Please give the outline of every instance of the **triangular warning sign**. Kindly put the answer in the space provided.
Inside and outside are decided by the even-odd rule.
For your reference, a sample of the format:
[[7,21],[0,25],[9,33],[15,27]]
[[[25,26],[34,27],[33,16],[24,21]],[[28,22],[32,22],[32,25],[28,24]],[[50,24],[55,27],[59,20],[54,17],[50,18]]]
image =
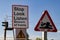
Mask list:
[[21,29],[16,38],[25,38],[25,36],[23,32],[22,31]]
[[37,24],[34,30],[37,31],[42,31],[53,32],[57,32],[57,30],[49,14],[47,10],[45,10],[43,14]]

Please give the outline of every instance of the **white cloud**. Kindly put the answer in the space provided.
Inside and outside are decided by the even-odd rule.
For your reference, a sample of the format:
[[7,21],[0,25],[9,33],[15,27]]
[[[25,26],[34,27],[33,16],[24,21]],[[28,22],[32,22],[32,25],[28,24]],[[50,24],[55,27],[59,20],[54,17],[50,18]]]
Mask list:
[[41,36],[32,35],[34,36],[30,36],[29,39],[36,40],[37,36],[39,38],[41,38]]
[[60,30],[57,31],[60,32]]
[[[7,37],[6,40],[13,40],[15,38],[11,37]],[[0,37],[0,40],[4,40],[4,37]]]

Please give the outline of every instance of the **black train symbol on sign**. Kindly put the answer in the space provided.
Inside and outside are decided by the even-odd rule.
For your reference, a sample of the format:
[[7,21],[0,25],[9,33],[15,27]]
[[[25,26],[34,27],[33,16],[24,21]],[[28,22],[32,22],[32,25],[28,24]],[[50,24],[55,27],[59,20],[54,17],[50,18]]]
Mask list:
[[46,23],[41,22],[41,27],[39,28],[51,29],[52,29],[52,25],[50,25],[50,22],[46,22]]

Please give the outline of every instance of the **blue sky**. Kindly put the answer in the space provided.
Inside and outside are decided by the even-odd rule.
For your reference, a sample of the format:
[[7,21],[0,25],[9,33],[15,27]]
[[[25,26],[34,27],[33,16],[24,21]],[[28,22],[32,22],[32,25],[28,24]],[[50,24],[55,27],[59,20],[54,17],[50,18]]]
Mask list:
[[[59,36],[60,38],[59,34],[60,36],[60,31],[59,31],[60,29],[60,24],[59,26],[60,22],[60,17],[59,19],[60,15],[60,0],[1,0],[0,3],[0,37],[3,37],[4,33],[3,35],[4,31],[3,27],[4,28],[2,25],[2,20],[3,22],[6,15],[11,16],[12,16],[12,5],[16,4],[17,5],[28,5],[29,7],[29,28],[27,30],[28,33],[30,38],[34,38],[38,36],[39,37],[41,37],[42,32],[38,32],[34,31],[34,27],[35,27],[42,14],[42,13],[44,10],[48,10],[49,13],[55,25],[59,32],[55,32],[57,33],[53,32],[55,33],[52,32],[49,32],[48,34],[48,38],[49,40],[53,38],[53,39],[58,40],[56,39],[60,40]],[[13,33],[12,35],[12,31],[7,31],[7,36],[12,37]],[[11,20],[7,20],[9,21],[10,24],[11,22]],[[11,17],[8,17],[8,19],[11,19]],[[11,35],[10,36],[10,34],[11,34]]]

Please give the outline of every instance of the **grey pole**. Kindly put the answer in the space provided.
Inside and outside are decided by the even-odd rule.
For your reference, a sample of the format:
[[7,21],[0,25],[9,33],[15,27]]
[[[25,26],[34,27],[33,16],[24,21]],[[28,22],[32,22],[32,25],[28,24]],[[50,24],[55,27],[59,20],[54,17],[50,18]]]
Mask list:
[[45,31],[46,32],[42,32],[42,40],[47,40],[47,32]]
[[6,30],[4,28],[4,40],[6,40]]

